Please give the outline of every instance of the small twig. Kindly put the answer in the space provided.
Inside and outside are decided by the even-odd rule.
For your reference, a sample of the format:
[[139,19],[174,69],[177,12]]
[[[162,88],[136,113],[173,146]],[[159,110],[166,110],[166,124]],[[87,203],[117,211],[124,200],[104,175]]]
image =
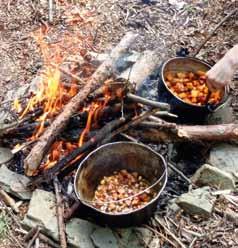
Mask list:
[[48,0],[48,19],[50,24],[54,23],[53,22],[53,0]]
[[35,241],[38,237],[40,232],[40,230],[38,227],[34,235],[30,241],[29,242],[27,246],[27,248],[31,248],[33,245]]
[[19,210],[14,199],[7,194],[4,190],[0,188],[0,196],[1,198],[7,206],[11,207],[14,212],[18,213],[19,211]]
[[177,168],[170,162],[168,162],[168,164],[169,168],[170,168],[177,173],[190,184],[192,184],[191,180],[186,176],[185,177],[184,173]]
[[77,201],[67,210],[68,211],[64,213],[64,220],[66,221],[70,219],[78,208],[79,208],[80,204],[80,203],[81,202]]
[[23,240],[25,243],[28,242],[36,233],[38,229],[39,231],[39,227],[37,226],[36,226],[32,228],[31,228],[29,232],[27,232],[23,238]]
[[39,235],[39,239],[43,242],[53,247],[54,248],[63,248],[61,247],[52,240],[46,236],[40,233]]
[[62,202],[62,198],[60,192],[60,187],[59,182],[57,176],[53,181],[55,191],[57,207],[57,216],[58,226],[60,242],[62,248],[67,248],[66,230],[64,220],[64,207]]
[[176,235],[170,231],[162,222],[157,215],[156,217],[155,215],[155,220],[159,225],[163,227],[164,230],[175,240],[180,247],[185,248],[187,247],[181,242],[181,241],[178,237],[174,236]]
[[193,56],[196,57],[200,51],[204,46],[212,37],[219,27],[224,23],[233,15],[238,11],[238,8],[236,8],[232,11],[221,20],[215,27],[212,31],[202,43],[195,52]]
[[146,229],[147,228],[152,231],[152,232],[156,234],[162,238],[174,247],[177,248],[177,245],[170,240],[165,236],[164,235],[153,228],[151,228],[151,227],[146,225]]
[[160,109],[169,111],[170,109],[170,108],[169,104],[160,102],[154,101],[138,96],[131,93],[128,93],[126,97],[127,97],[127,99],[134,102],[143,104],[144,105],[150,106],[155,108],[159,108]]

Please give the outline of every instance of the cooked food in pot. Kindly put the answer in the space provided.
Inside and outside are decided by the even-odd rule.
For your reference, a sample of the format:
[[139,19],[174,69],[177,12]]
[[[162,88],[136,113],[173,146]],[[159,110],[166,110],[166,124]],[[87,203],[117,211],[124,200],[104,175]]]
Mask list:
[[[126,170],[121,170],[116,172],[112,175],[102,179],[95,192],[94,199],[94,206],[102,211],[112,213],[130,212],[130,211],[138,209],[150,202],[157,194],[151,189],[147,189],[150,185],[145,179],[136,172],[131,173]],[[142,191],[146,191],[142,193]]]
[[200,71],[195,72],[197,73],[191,72],[170,72],[166,73],[165,77],[166,83],[168,87],[172,92],[173,94],[182,100],[190,104],[193,104],[201,106],[206,104],[210,104],[215,105],[219,103],[221,101],[222,95],[220,91],[216,91],[210,92],[206,84],[206,72]]

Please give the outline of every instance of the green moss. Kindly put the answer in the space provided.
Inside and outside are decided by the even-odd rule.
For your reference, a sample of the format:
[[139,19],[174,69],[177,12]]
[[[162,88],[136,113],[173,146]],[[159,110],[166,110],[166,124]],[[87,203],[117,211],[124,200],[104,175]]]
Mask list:
[[5,214],[0,212],[0,240],[4,239],[6,237],[8,230],[8,218]]

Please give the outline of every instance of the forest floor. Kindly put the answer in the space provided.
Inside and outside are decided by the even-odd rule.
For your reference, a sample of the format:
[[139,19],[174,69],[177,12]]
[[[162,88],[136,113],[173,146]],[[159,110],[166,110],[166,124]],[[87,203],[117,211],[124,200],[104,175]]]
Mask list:
[[[93,33],[94,41],[99,52],[105,52],[115,45],[126,32],[130,30],[138,33],[140,38],[133,48],[134,50],[141,51],[148,49],[152,50],[156,49],[164,59],[173,57],[181,47],[185,47],[189,49],[192,56],[196,49],[219,22],[223,18],[238,5],[237,0],[195,0],[174,1],[172,0],[141,0],[80,0],[76,2],[79,9],[93,11],[95,20]],[[0,103],[4,97],[8,90],[19,87],[31,81],[43,65],[39,49],[31,34],[48,21],[48,5],[46,0],[30,1],[32,0],[2,0],[0,3]],[[197,56],[213,64],[221,58],[234,44],[238,44],[238,13],[223,24]],[[229,224],[224,223],[224,219],[219,218],[205,222],[197,223],[198,227],[202,229],[207,229],[211,235],[207,236],[196,247],[235,247],[224,241],[232,239],[235,234]],[[69,7],[68,3],[73,1],[62,1],[55,1],[61,3],[59,8],[54,9],[54,17],[52,25],[55,29],[60,31],[62,27],[64,8],[63,2],[65,2],[65,6]],[[0,241],[3,234],[4,236],[4,227],[8,226],[9,220],[0,214]],[[17,245],[5,240],[0,242],[0,247],[18,247]],[[237,103],[238,87],[234,86],[232,92],[233,98],[233,102]],[[192,223],[189,219],[187,224]],[[186,222],[186,218],[181,221]]]

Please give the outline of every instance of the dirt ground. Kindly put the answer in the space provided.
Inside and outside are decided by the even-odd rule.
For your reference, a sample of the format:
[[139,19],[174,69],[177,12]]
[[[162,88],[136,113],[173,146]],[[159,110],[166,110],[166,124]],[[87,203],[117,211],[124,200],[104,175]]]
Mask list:
[[[134,49],[140,51],[147,49],[154,50],[158,50],[163,58],[169,58],[175,55],[177,50],[183,47],[189,48],[191,55],[221,19],[238,6],[238,0],[188,0],[182,1],[185,5],[179,5],[175,3],[177,1],[165,0],[83,0],[74,2],[83,10],[87,9],[95,11],[95,23],[94,36],[95,42],[100,51],[108,50],[129,30],[139,33],[140,37],[139,41],[134,45]],[[48,21],[48,6],[46,0],[30,1],[32,0],[0,0],[0,103],[9,89],[17,88],[22,85],[32,80],[42,66],[42,62],[38,47],[32,36],[32,32]],[[197,56],[211,63],[215,63],[218,59],[222,57],[229,48],[238,43],[238,14],[236,14],[220,27],[213,37],[204,47]],[[200,241],[196,247],[238,247],[238,243],[227,243],[227,240],[235,240],[237,233],[232,229],[230,224],[226,224],[221,217],[209,222],[198,223],[198,229],[207,230],[212,234]],[[54,11],[54,16],[53,25],[60,30],[62,27],[62,9],[56,8]],[[238,86],[233,89],[234,103],[238,94]],[[18,247],[9,245],[0,246],[1,247]],[[183,224],[187,221],[184,219]],[[221,230],[223,225],[226,226]],[[188,225],[192,223],[188,221]]]

